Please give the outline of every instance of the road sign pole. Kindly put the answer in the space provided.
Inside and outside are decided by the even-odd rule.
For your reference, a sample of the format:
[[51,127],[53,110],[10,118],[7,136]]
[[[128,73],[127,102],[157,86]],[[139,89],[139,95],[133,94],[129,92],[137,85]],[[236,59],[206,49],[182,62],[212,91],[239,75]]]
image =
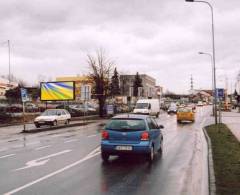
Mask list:
[[222,123],[221,116],[222,102],[220,98],[219,103],[219,124],[221,124]]
[[23,131],[27,130],[26,129],[25,116],[25,105],[24,101],[22,102],[23,106]]

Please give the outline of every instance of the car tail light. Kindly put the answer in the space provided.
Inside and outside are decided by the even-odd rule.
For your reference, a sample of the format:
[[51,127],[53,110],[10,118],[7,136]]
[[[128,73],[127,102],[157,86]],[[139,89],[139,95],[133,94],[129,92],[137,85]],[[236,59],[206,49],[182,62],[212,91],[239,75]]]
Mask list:
[[105,140],[109,139],[109,135],[108,131],[104,130],[102,132],[102,139]]
[[149,140],[149,133],[147,132],[143,132],[141,135],[141,139],[142,141],[146,141]]

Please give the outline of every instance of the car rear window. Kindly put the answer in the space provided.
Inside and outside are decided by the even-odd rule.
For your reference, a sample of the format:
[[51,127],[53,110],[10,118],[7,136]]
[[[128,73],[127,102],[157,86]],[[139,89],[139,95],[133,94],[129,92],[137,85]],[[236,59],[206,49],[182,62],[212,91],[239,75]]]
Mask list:
[[146,130],[146,125],[144,120],[142,119],[113,119],[109,122],[108,122],[105,128],[106,128],[106,130],[123,131],[141,131]]
[[191,112],[191,109],[187,108],[181,108],[183,109],[179,109],[178,112],[184,113],[189,112]]
[[135,108],[140,109],[148,109],[149,103],[137,103]]
[[57,111],[59,110],[47,110],[41,114],[43,115],[41,116],[53,116],[57,115]]

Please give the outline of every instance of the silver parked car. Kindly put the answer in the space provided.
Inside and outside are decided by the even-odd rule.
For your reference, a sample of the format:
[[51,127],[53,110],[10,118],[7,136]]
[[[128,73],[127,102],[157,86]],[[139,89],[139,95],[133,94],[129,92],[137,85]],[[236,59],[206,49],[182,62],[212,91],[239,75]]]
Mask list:
[[47,110],[43,112],[40,116],[36,117],[34,121],[35,126],[38,128],[43,125],[48,125],[55,126],[59,124],[69,124],[70,120],[71,120],[71,116],[69,112],[67,110],[63,109],[47,109]]

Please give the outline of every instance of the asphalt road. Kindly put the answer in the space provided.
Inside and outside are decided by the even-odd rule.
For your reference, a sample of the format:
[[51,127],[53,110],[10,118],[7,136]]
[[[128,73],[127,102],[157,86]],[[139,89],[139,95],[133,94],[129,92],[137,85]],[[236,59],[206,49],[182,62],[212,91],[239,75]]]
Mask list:
[[157,194],[168,195],[177,195],[179,194],[188,195],[208,194],[207,146],[202,130],[211,111],[210,107],[204,107],[197,110],[195,123],[183,124],[177,124],[175,115],[170,116],[163,114],[158,120],[159,124],[163,124],[166,128],[163,130],[164,138],[164,149],[162,159],[158,155],[151,165],[142,158],[122,158],[112,157],[109,164],[102,163],[99,146],[100,140],[99,130],[102,128],[97,124],[93,124],[83,127],[75,127],[49,132],[43,132],[35,134],[19,134],[7,139],[0,140],[0,194],[65,194],[87,195],[106,194],[112,194],[116,195],[125,194],[131,195],[136,194],[144,194],[153,195]]

